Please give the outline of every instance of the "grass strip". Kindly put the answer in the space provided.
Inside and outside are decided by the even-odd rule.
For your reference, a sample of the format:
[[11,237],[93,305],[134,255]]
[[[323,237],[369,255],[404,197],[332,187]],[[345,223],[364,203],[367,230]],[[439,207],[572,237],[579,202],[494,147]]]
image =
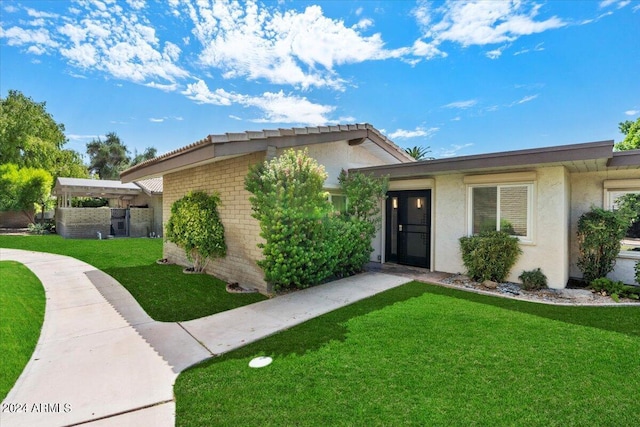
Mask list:
[[45,292],[39,279],[26,267],[19,263],[12,261],[0,261],[0,355],[0,400],[4,399],[11,389],[30,359],[39,338],[44,319],[45,305]]
[[182,267],[174,265],[160,265],[155,262],[162,257],[162,239],[130,238],[100,240],[96,239],[65,239],[57,235],[31,236],[0,236],[0,247],[37,251],[70,256],[88,263],[112,276],[125,287],[152,318],[159,321],[172,322],[195,319],[260,301],[266,298],[260,294],[231,294],[226,291],[226,283],[210,275],[189,275],[182,273]]
[[[223,356],[194,367],[180,375],[175,386],[178,426],[224,425],[299,426],[336,425],[518,425],[539,426],[640,425],[640,414],[637,410],[640,366],[640,310],[635,307],[558,307],[474,294],[417,282],[413,282],[335,311]],[[275,362],[265,368],[251,369],[247,363],[256,356],[272,356]]]

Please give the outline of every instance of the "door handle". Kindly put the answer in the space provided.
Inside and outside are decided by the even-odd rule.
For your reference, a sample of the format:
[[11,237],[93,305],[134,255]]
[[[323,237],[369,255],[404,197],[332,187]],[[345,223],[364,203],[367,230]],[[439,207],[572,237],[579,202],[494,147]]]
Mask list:
[[403,231],[403,226],[401,225],[398,226],[398,231],[401,231],[399,232]]

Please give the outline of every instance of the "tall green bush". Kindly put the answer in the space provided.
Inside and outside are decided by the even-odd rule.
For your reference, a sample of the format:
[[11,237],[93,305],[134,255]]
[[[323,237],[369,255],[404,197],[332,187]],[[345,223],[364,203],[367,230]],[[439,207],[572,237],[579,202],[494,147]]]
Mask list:
[[522,252],[520,248],[518,239],[503,231],[485,231],[478,235],[470,236],[466,236],[459,239],[463,262],[467,270],[468,275],[474,280],[479,281],[492,280],[498,282],[504,281],[515,263]]
[[578,268],[583,272],[584,280],[589,283],[596,279],[604,277],[613,270],[616,260],[621,248],[621,242],[629,226],[629,217],[623,212],[610,211],[594,207],[579,218],[578,223],[577,237],[579,248],[579,255],[577,263]]
[[635,265],[635,279],[636,283],[640,285],[640,261],[637,261]]
[[254,195],[249,198],[253,211],[252,216],[260,222],[261,234],[266,243],[257,245],[263,250],[264,259],[257,262],[265,273],[265,280],[274,285],[275,289],[294,288],[304,288],[320,282],[330,276],[332,268],[327,255],[331,248],[325,244],[327,229],[326,218],[332,208],[323,189],[323,184],[327,176],[324,167],[308,156],[306,151],[287,150],[280,156],[268,162],[264,162],[251,168],[245,180],[245,188]]
[[257,262],[265,273],[265,280],[277,290],[289,288],[303,288],[317,284],[331,277],[341,277],[360,272],[368,261],[372,250],[371,241],[380,222],[380,199],[386,192],[386,180],[360,174],[347,175],[343,170],[339,178],[342,189],[348,200],[348,207],[344,213],[334,211],[323,188],[327,175],[323,168],[304,151],[288,150],[279,157],[252,167],[245,180],[245,188],[253,194],[250,200],[254,218],[258,219],[265,243],[257,245],[263,250],[264,259]]
[[172,204],[170,217],[166,227],[166,239],[184,249],[187,257],[194,265],[194,271],[199,272],[203,271],[211,260],[226,255],[226,245],[224,235],[224,227],[219,217],[217,207],[220,203],[219,195],[215,194],[211,195],[200,191],[189,193]]

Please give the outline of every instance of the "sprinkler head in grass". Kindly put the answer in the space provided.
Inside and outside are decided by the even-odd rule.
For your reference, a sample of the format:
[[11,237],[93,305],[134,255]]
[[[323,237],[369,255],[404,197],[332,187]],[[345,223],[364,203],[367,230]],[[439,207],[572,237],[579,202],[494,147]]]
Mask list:
[[249,367],[254,368],[261,368],[267,366],[273,362],[272,357],[261,356],[253,359],[249,362]]

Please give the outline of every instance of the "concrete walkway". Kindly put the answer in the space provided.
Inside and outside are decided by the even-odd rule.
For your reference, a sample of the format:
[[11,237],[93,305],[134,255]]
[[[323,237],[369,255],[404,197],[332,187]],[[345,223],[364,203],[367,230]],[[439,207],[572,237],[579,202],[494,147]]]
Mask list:
[[83,424],[90,426],[173,426],[175,422],[174,382],[181,371],[205,359],[227,352],[343,306],[406,283],[412,279],[387,274],[370,272],[192,321],[173,323],[156,322],[148,316],[126,290],[110,276],[79,260],[59,255],[0,248],[0,260],[16,260],[31,269],[42,282],[46,295],[45,318],[40,338],[30,361],[3,403],[0,423],[3,427],[18,426],[61,426]]

